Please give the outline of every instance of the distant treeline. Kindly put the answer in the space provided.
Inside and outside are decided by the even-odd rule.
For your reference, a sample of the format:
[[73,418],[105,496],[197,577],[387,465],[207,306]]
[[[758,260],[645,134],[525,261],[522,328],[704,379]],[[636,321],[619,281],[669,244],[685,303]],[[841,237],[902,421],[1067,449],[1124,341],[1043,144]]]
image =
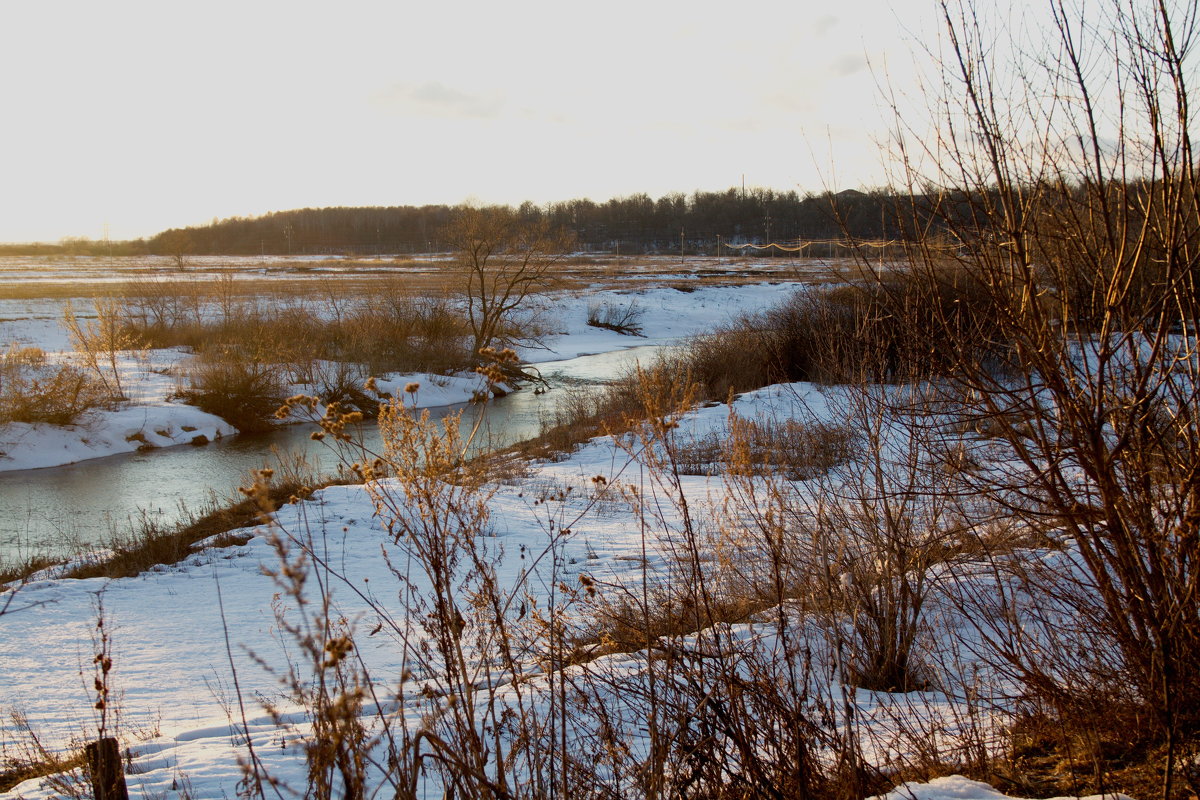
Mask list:
[[130,256],[145,255],[151,253],[149,242],[144,239],[117,241],[96,240],[80,237],[70,237],[55,243],[0,243],[0,256]]
[[[554,226],[573,231],[582,250],[625,253],[678,253],[682,244],[688,253],[715,252],[718,245],[840,239],[848,234],[859,238],[886,239],[897,235],[895,195],[847,191],[836,195],[806,195],[762,189],[724,191],[670,194],[656,200],[642,194],[600,202],[580,199],[540,206],[525,202],[516,211],[531,221],[546,219]],[[284,211],[251,218],[229,218],[204,226],[167,230],[146,242],[150,252],[171,255],[183,250],[193,254],[415,254],[445,250],[446,244],[438,239],[457,209],[451,205],[386,207],[341,207]]]
[[[838,240],[848,237],[876,240],[901,238],[901,228],[911,228],[911,199],[882,191],[866,193],[853,190],[816,195],[759,188],[666,195],[655,200],[642,193],[601,202],[579,199],[539,206],[526,202],[516,210],[530,220],[548,219],[551,224],[574,232],[581,250],[625,253],[679,253],[715,253],[718,247]],[[422,206],[305,208],[246,218],[219,219],[208,225],[170,229],[148,239],[116,243],[73,238],[54,245],[0,245],[0,254],[183,255],[416,254],[444,250],[439,234],[455,213],[453,205]],[[906,204],[910,210],[907,215],[898,212]],[[781,251],[749,251],[767,255]]]

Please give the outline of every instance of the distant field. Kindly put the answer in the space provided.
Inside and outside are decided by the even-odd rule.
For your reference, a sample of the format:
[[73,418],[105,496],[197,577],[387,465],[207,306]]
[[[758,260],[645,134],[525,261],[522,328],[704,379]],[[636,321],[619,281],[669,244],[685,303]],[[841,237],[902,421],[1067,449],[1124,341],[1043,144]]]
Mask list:
[[[138,294],[148,283],[206,283],[233,274],[239,294],[328,294],[370,290],[374,286],[400,280],[412,292],[442,292],[454,286],[451,254],[418,257],[362,257],[273,256],[261,257],[205,256],[188,257],[181,269],[171,257],[152,256],[106,258],[46,256],[0,257],[0,299],[45,299]],[[678,283],[682,286],[694,283],[732,285],[770,280],[821,282],[855,272],[855,264],[847,259],[712,257],[581,255],[564,258],[554,278],[562,290],[588,287],[615,288]]]

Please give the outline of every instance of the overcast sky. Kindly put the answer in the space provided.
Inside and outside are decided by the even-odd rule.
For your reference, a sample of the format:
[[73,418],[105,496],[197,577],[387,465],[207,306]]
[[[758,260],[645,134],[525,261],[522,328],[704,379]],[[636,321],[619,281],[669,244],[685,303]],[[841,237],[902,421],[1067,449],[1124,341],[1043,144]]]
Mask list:
[[932,0],[886,0],[695,2],[371,1],[321,2],[16,1],[0,4],[0,140],[4,162],[0,185],[0,241],[49,241],[76,236],[130,238],[219,218],[309,206],[545,201],[722,189],[741,184],[805,192],[883,184],[888,113],[879,102],[881,82],[910,93],[921,46],[936,30]]

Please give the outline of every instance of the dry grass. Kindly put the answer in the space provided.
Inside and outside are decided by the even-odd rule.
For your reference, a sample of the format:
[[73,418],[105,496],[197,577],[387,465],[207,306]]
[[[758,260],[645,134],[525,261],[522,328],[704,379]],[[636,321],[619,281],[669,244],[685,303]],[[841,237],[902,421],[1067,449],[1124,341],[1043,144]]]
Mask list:
[[[44,556],[33,556],[13,563],[0,563],[0,585],[23,580],[34,573],[54,565],[57,561]],[[4,603],[0,601],[0,607],[3,607]],[[0,590],[1,595],[4,590]]]
[[[1161,768],[1165,754],[1164,747],[1151,739],[1137,709],[1119,701],[1105,704],[1095,719],[1066,719],[1053,712],[1027,710],[1017,715],[1009,731],[1010,745],[1008,753],[991,764],[985,778],[1000,790],[1031,797],[1080,796],[1112,792],[1118,789],[1134,797],[1152,797],[1161,794],[1163,778]],[[1195,797],[1199,786],[1192,775],[1193,784],[1189,790],[1180,785],[1172,797],[1184,798]]]
[[[687,636],[721,623],[732,624],[746,623],[760,613],[777,605],[777,599],[770,596],[738,593],[716,595],[704,608],[700,608],[666,587],[655,587],[646,603],[639,599],[618,594],[615,600],[598,601],[592,608],[588,628],[574,636],[570,664],[580,664],[614,653],[631,653],[643,650],[662,637],[672,638]],[[611,595],[613,587],[602,587],[597,596],[604,597]]]
[[[6,278],[0,258],[0,299],[66,299],[101,295],[127,299],[141,295],[148,284],[171,285],[182,295],[205,293],[220,274],[241,271],[256,273],[237,277],[238,292],[247,298],[268,296],[316,299],[327,295],[326,286],[333,279],[355,296],[369,296],[400,280],[413,294],[442,294],[457,283],[451,261],[415,258],[314,261],[274,259],[263,264],[217,257],[192,257],[186,270],[178,270],[165,259],[146,258],[107,259],[50,259],[43,262],[46,270],[80,271],[78,280]],[[682,265],[677,257],[597,254],[579,258],[568,257],[555,268],[555,283],[565,289],[604,288],[645,288],[660,285],[674,276],[688,280],[680,286],[737,285],[772,280],[818,284],[853,277],[860,270],[852,259],[799,259],[731,257],[688,257]],[[96,274],[103,274],[105,283],[95,281]],[[111,280],[111,276],[119,276],[128,282]]]
[[530,458],[543,458],[555,460],[570,452],[578,445],[598,436],[624,433],[645,418],[645,409],[639,393],[639,386],[657,375],[679,375],[680,364],[664,360],[639,371],[629,371],[598,391],[566,389],[553,414],[543,418],[539,435],[514,445],[509,450]]
[[8,713],[10,726],[16,734],[16,744],[0,750],[0,792],[5,792],[25,781],[40,778],[45,779],[50,787],[69,797],[79,797],[80,781],[78,777],[79,771],[87,769],[87,759],[82,745],[75,741],[65,753],[53,750],[44,743],[23,713],[13,710]]
[[0,792],[5,792],[26,781],[39,778],[48,778],[84,768],[87,762],[83,749],[66,755],[47,754],[45,758],[30,760],[24,757],[5,758],[0,764]]
[[746,419],[737,421],[739,428],[739,453],[731,453],[729,431],[716,431],[680,443],[675,452],[681,473],[691,475],[720,475],[732,469],[751,470],[756,473],[775,472],[785,479],[795,481],[807,480],[822,474],[851,458],[859,441],[857,433],[846,425],[786,419],[778,422]]
[[394,278],[364,294],[356,294],[354,288],[337,281],[322,281],[318,296],[246,296],[235,281],[226,280],[202,294],[187,294],[188,288],[169,285],[154,287],[124,301],[125,329],[155,347],[183,346],[215,362],[244,360],[248,356],[283,366],[296,382],[317,383],[312,374],[319,360],[358,364],[369,374],[393,371],[443,371],[466,367],[470,361],[467,345],[468,325],[463,315],[445,295],[414,295]]

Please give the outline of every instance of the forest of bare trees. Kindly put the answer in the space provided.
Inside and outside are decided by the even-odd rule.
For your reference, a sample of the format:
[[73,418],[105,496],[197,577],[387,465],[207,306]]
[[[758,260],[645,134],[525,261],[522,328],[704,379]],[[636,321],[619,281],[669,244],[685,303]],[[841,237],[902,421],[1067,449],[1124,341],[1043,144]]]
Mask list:
[[[510,210],[524,221],[572,231],[582,249],[631,253],[678,252],[682,241],[688,252],[715,252],[719,240],[725,244],[782,242],[843,237],[846,224],[858,238],[887,238],[896,233],[895,198],[885,193],[844,192],[836,195],[810,195],[756,188],[668,195],[655,199],[641,193],[600,202],[581,198],[539,206],[527,202]],[[449,248],[439,233],[459,209],[442,205],[420,206],[298,209],[251,218],[234,218],[184,230],[195,254],[300,254],[349,253],[361,254],[437,252]],[[159,234],[145,243],[149,252],[170,255],[178,229]]]

